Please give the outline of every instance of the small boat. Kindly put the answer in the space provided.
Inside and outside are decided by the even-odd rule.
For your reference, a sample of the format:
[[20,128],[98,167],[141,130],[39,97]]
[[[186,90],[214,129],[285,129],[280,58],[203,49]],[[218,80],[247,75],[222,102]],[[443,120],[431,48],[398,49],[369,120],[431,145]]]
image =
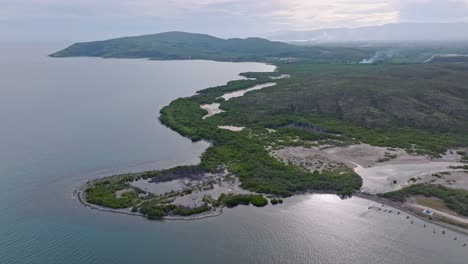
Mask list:
[[464,243],[463,246],[466,247],[467,245],[467,243]]
[[445,231],[442,231],[442,234],[445,234]]
[[411,224],[413,224],[413,221],[411,221]]
[[409,216],[407,216],[406,219],[409,219]]
[[424,228],[426,228],[426,224],[424,224]]
[[455,236],[453,240],[457,240],[457,236],[456,238]]
[[400,215],[400,212],[397,212],[398,215]]

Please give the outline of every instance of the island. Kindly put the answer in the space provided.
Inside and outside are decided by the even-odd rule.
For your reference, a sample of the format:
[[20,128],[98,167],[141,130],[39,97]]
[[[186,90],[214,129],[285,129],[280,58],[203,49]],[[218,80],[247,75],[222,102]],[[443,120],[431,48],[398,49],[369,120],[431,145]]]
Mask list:
[[144,216],[150,219],[197,219],[219,215],[224,208],[250,204],[258,207],[281,204],[286,197],[303,193],[333,193],[345,198],[355,195],[380,203],[388,204],[427,219],[468,228],[468,119],[468,65],[454,61],[430,59],[440,52],[440,48],[427,53],[428,48],[408,48],[403,61],[392,58],[375,63],[367,63],[375,56],[376,47],[360,47],[355,45],[297,46],[255,38],[226,40],[204,35],[179,32],[159,34],[75,44],[50,56],[57,57],[94,56],[99,57],[165,59],[204,59],[226,61],[258,61],[276,65],[276,71],[268,73],[243,73],[245,79],[229,82],[225,85],[205,89],[190,97],[176,99],[160,111],[159,120],[168,127],[193,141],[206,140],[212,145],[202,154],[200,164],[152,171],[111,176],[86,182],[80,192],[80,200],[86,205],[96,209]]

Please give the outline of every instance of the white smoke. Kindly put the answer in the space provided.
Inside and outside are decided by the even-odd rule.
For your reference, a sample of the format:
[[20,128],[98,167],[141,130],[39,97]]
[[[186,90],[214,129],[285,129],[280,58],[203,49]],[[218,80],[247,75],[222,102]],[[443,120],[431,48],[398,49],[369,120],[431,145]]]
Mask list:
[[363,59],[358,63],[363,64],[371,64],[384,61],[391,59],[395,56],[396,56],[397,52],[396,50],[386,50],[384,51],[377,51],[374,56],[368,59],[366,58]]
[[358,63],[363,64],[373,64],[375,61],[375,56],[369,59],[363,59]]

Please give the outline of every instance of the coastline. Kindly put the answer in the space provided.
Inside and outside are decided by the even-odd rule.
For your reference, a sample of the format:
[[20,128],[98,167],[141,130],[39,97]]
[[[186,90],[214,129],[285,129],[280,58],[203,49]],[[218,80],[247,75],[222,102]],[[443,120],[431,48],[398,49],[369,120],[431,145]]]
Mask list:
[[[468,234],[468,231],[446,223],[432,220],[422,217],[410,209],[403,206],[403,203],[396,202],[380,197],[362,192],[352,194],[360,198],[384,204],[393,208],[401,210],[413,216],[428,222],[463,233]],[[93,185],[98,180],[102,180],[107,178],[111,178],[118,175],[108,176],[109,177],[98,178],[88,181],[79,187],[77,191],[77,195],[79,202],[90,209],[106,212],[122,214],[135,216],[146,217],[141,213],[137,212],[133,212],[129,209],[113,209],[91,204],[86,201],[86,197],[85,190]],[[166,216],[161,220],[180,221],[189,221],[198,220],[220,216],[223,212],[224,205],[217,208],[215,206],[213,210],[203,213],[190,216]],[[278,66],[273,64],[263,63],[266,65],[274,66],[273,70],[267,72],[270,73],[280,72]],[[243,78],[238,80],[257,80],[254,78],[249,78],[247,74],[240,73],[239,76]],[[333,192],[324,192],[317,191],[313,192],[309,194],[328,194]],[[164,125],[177,133],[178,132],[160,120],[159,121]],[[258,84],[254,87],[270,84],[268,82]],[[225,94],[237,93],[239,90],[234,90]],[[249,91],[250,87],[245,89],[238,89],[241,91]],[[227,102],[230,98],[225,98],[222,96]],[[269,78],[274,79],[271,75]],[[298,196],[299,193],[293,194]],[[289,78],[289,74],[285,78]],[[276,79],[283,78],[282,76]],[[238,95],[243,96],[244,94]],[[202,118],[209,117],[206,116]]]
[[[395,201],[372,194],[363,192],[359,192],[352,195],[354,196],[368,201],[378,203],[406,213],[421,220],[449,230],[463,234],[468,235],[468,230],[458,226],[447,223],[442,221],[432,220],[417,213],[409,208],[404,206],[404,203]],[[146,218],[142,213],[132,212],[128,209],[112,209],[88,203],[86,200],[85,192],[86,188],[92,186],[95,181],[102,180],[113,177],[115,176],[106,176],[108,177],[96,178],[87,181],[77,188],[74,192],[78,200],[83,206],[92,210],[96,210],[101,212],[141,217]],[[217,217],[223,214],[225,206],[220,206],[220,207],[208,212],[190,216],[167,216],[159,221],[194,221]],[[325,192],[306,192],[294,194],[297,195],[306,195],[335,194],[337,193]]]
[[[102,180],[113,177],[115,176],[108,176],[101,178],[97,178],[87,181],[76,189],[75,189],[74,193],[74,197],[76,197],[80,204],[89,209],[107,213],[120,214],[132,216],[137,216],[142,217],[146,219],[145,215],[141,213],[137,212],[131,212],[128,208],[124,209],[116,209],[108,208],[88,203],[86,200],[86,196],[85,192],[88,187],[92,186],[95,181]],[[224,205],[219,208],[215,208],[211,211],[191,216],[167,216],[160,220],[164,221],[166,220],[171,221],[189,221],[200,220],[219,216],[223,213]]]
[[[98,181],[120,176],[121,174],[99,177],[88,180],[82,184],[75,190],[73,195],[77,197],[79,202],[84,206],[90,209],[103,212],[119,214],[142,217],[147,218],[144,214],[137,212],[132,212],[129,208],[121,209],[115,209],[101,206],[89,203],[86,200],[86,189],[94,185]],[[217,207],[213,207],[213,210],[199,214],[188,216],[175,216],[173,215],[164,217],[160,220],[179,221],[187,221],[200,220],[219,216],[223,213],[224,205]],[[230,80],[226,81],[225,85],[232,81],[251,80],[256,80],[256,78],[251,78],[245,75],[245,72],[241,72],[237,75],[239,79]],[[259,73],[274,73],[278,72],[278,66],[272,63],[268,63],[262,62],[265,66],[269,66],[274,68]],[[157,118],[158,122],[176,133],[176,131],[162,122],[159,118]],[[168,169],[179,166],[178,164],[161,169]],[[233,63],[249,63],[242,61],[237,62],[230,62]],[[278,79],[285,78],[289,78],[289,74],[287,77],[282,76]],[[194,93],[188,97],[198,94],[198,92]],[[209,146],[201,153],[205,153]],[[191,138],[181,135],[189,140]],[[202,140],[205,141],[211,145],[210,141]],[[172,60],[175,61],[184,61],[182,60]],[[145,171],[137,172],[138,173],[142,173]],[[209,62],[213,60],[205,60]],[[209,87],[201,89],[209,89]],[[101,59],[107,59],[106,57]],[[152,60],[149,57],[148,60]],[[241,91],[245,89],[240,89]],[[253,87],[259,86],[257,85]]]
[[443,221],[437,220],[432,220],[427,217],[423,216],[421,213],[417,213],[409,207],[404,207],[404,203],[395,201],[372,194],[361,192],[352,195],[372,202],[373,202],[382,204],[404,212],[412,216],[424,221],[449,230],[467,235],[468,235],[468,229],[455,225],[447,223]]

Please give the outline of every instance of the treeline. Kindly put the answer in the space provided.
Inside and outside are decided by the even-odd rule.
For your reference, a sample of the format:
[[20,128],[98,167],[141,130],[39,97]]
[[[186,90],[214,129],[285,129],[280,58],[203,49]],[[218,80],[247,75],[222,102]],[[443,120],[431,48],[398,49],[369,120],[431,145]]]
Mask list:
[[142,214],[151,220],[161,220],[167,216],[187,216],[199,214],[213,210],[213,207],[212,207],[205,203],[205,204],[198,207],[186,207],[178,205],[172,204],[173,200],[169,199],[166,197],[162,197],[146,201],[139,205],[132,208],[132,212],[138,212]]
[[267,205],[268,204],[268,200],[264,197],[261,195],[255,195],[243,194],[231,195],[221,194],[221,195],[218,200],[220,202],[226,206],[230,208],[235,207],[239,205],[247,205],[251,204],[257,207],[262,207]]
[[[243,188],[254,192],[288,196],[298,191],[315,190],[323,190],[333,192],[351,193],[359,190],[362,184],[360,177],[350,170],[344,171],[332,171],[321,173],[311,173],[290,165],[284,164],[269,155],[265,148],[268,144],[265,139],[254,137],[247,132],[233,132],[220,129],[216,126],[225,121],[226,113],[221,114],[205,119],[201,118],[207,113],[199,106],[209,98],[212,103],[220,93],[215,89],[206,93],[202,99],[199,95],[188,98],[181,98],[174,101],[162,109],[160,119],[162,123],[184,136],[188,137],[195,141],[203,139],[211,142],[212,146],[202,155],[201,162],[202,168],[209,171],[216,170],[219,165],[225,165],[230,171],[240,178]],[[232,88],[221,88],[226,90],[244,86],[234,86],[238,83],[242,83],[245,81],[237,81],[227,84]],[[310,139],[306,136],[315,137],[315,134],[305,131],[302,137]],[[284,138],[290,135],[289,129],[284,129]],[[234,110],[230,115],[235,114],[239,110]],[[327,136],[320,135],[320,137],[326,138]]]
[[222,103],[221,108],[226,111],[222,116],[223,122],[243,126],[286,127],[292,124],[298,124],[306,131],[310,127],[319,127],[331,134],[340,134],[344,140],[367,143],[380,146],[400,147],[411,150],[414,144],[418,153],[434,155],[445,152],[448,146],[468,145],[468,89],[465,84],[468,80],[466,65],[415,65],[368,65],[318,64],[298,62],[281,65],[280,73],[290,73],[292,78],[280,80],[276,86],[267,90],[262,90]]
[[205,175],[205,170],[201,166],[197,165],[189,165],[185,166],[179,166],[168,169],[151,171],[142,172],[140,178],[147,179],[151,179],[150,182],[164,182],[173,180],[177,179],[186,178],[193,180],[199,180]]

